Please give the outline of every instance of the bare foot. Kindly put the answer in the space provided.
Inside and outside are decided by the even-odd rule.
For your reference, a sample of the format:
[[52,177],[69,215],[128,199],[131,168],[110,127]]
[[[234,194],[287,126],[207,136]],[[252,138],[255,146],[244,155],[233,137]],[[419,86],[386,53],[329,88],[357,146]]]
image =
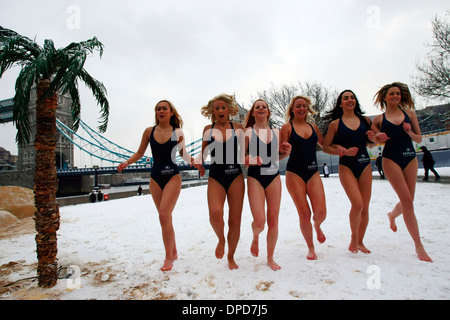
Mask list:
[[364,244],[360,243],[358,246],[358,249],[362,252],[366,254],[370,254],[371,252],[370,250],[366,248]]
[[322,244],[323,243],[326,241],[326,238],[323,232],[320,227],[320,225],[316,226],[318,225],[314,224],[314,228],[315,228],[317,234],[317,238],[318,242]]
[[258,257],[259,251],[259,244],[258,240],[253,240],[251,246],[250,251],[252,255],[252,256],[257,257]]
[[420,260],[423,261],[433,263],[432,259],[430,258],[423,247],[424,246],[420,246],[416,247],[416,252]]
[[229,269],[231,270],[235,270],[239,268],[239,267],[236,263],[234,259],[235,258],[228,258]]
[[308,253],[307,258],[309,260],[317,260],[317,254],[316,256],[314,248],[310,248]]
[[217,259],[222,259],[224,255],[225,249],[225,243],[223,243],[219,241],[219,243],[218,243],[215,251],[215,255]]
[[173,260],[166,259],[165,261],[164,259],[164,265],[160,268],[161,272],[162,270],[163,272],[172,270],[173,266]]
[[394,218],[391,216],[392,212],[390,212],[389,211],[388,216],[390,223],[390,227],[393,232],[397,232],[397,227],[395,222],[395,218]]
[[270,268],[274,271],[281,270],[281,266],[279,266],[273,259],[269,259],[271,260],[268,260],[268,264]]
[[352,239],[348,249],[349,251],[355,254],[358,253],[359,249],[358,251],[358,244]]

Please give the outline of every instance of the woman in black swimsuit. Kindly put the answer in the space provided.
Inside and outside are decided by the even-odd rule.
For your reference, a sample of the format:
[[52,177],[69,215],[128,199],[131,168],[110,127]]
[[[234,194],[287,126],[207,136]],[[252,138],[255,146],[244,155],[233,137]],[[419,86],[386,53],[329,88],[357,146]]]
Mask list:
[[[151,174],[150,185],[151,194],[159,214],[165,251],[165,260],[161,270],[168,271],[173,268],[173,263],[178,257],[177,253],[174,228],[172,222],[172,213],[176,204],[181,188],[181,178],[175,161],[176,147],[181,157],[187,162],[193,165],[194,159],[186,152],[184,136],[181,130],[182,124],[182,120],[174,106],[168,100],[162,100],[155,106],[155,126],[147,128],[143,134],[140,146],[137,152],[126,161],[122,163],[118,166],[119,173],[128,166],[142,158],[149,144],[150,144],[154,161]],[[196,165],[202,175],[204,175],[204,171],[203,167]]]
[[429,262],[433,262],[426,252],[420,239],[419,229],[413,205],[418,168],[418,162],[416,157],[414,148],[411,141],[418,143],[422,141],[421,133],[417,117],[414,111],[415,107],[408,86],[398,82],[386,85],[379,90],[375,96],[375,102],[385,113],[374,118],[374,125],[389,138],[386,142],[383,152],[383,169],[387,178],[394,190],[397,194],[400,201],[388,215],[391,229],[396,233],[397,229],[395,221],[396,218],[403,213],[403,217],[407,228],[415,244],[417,254],[420,260]]
[[[326,239],[321,227],[326,217],[326,203],[324,189],[317,164],[316,149],[317,145],[322,146],[323,138],[319,128],[312,121],[311,115],[315,113],[312,107],[311,101],[308,97],[300,96],[296,96],[292,100],[286,113],[288,122],[281,128],[281,142],[289,142],[292,147],[286,170],[286,186],[293,200],[299,214],[300,228],[308,247],[307,260],[317,260],[313,238],[313,226],[311,222],[312,211],[313,213],[313,221],[319,243],[324,243]],[[308,203],[307,197],[309,197],[311,204],[311,209]]]
[[[344,90],[338,97],[336,105],[324,118],[329,124],[324,143],[324,152],[340,156],[339,167],[339,179],[351,203],[350,215],[351,241],[348,249],[353,253],[358,253],[359,250],[366,254],[370,253],[363,243],[364,236],[369,222],[369,204],[371,196],[372,180],[372,171],[366,145],[372,141],[381,142],[375,136],[375,131],[378,132],[374,127],[369,118],[363,115],[358,101],[354,93],[349,90]],[[379,135],[380,140],[384,135]]]
[[229,228],[227,239],[228,243],[228,252],[227,256],[229,268],[233,270],[238,268],[234,256],[239,240],[245,187],[244,180],[240,164],[244,162],[243,151],[243,129],[241,124],[230,122],[229,116],[237,114],[239,110],[233,96],[222,94],[210,100],[208,104],[202,108],[202,115],[212,120],[212,124],[205,127],[203,133],[203,139],[201,157],[203,162],[211,153],[211,164],[209,172],[207,196],[209,210],[210,222],[219,240],[215,251],[216,259],[222,259],[225,253],[224,214],[223,209],[227,199],[229,210],[228,224]]
[[245,148],[246,152],[245,163],[248,168],[247,186],[249,203],[253,218],[252,228],[253,234],[253,239],[250,250],[252,255],[257,257],[259,253],[259,235],[263,231],[266,221],[265,204],[267,200],[267,224],[268,228],[267,237],[267,261],[270,268],[275,271],[282,268],[275,262],[273,257],[278,236],[278,220],[281,198],[281,181],[277,162],[290,154],[290,146],[287,142],[279,147],[279,130],[275,130],[270,127],[268,123],[270,116],[270,112],[268,104],[264,100],[260,99],[254,102],[247,115],[244,126],[245,128]]

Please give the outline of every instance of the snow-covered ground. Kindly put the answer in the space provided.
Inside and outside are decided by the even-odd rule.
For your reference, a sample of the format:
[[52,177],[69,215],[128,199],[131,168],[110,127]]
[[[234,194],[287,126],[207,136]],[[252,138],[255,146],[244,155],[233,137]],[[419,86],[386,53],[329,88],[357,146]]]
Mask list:
[[[350,231],[348,215],[350,204],[336,176],[323,180],[327,199],[328,215],[322,228],[328,240],[322,245],[316,241],[317,262],[306,260],[307,249],[299,228],[298,214],[286,189],[283,176],[283,192],[279,223],[279,237],[274,259],[283,267],[280,271],[273,271],[266,265],[265,230],[260,239],[260,256],[256,258],[250,255],[252,218],[247,199],[244,204],[240,241],[235,258],[240,267],[233,271],[228,270],[226,259],[217,260],[214,255],[217,239],[209,223],[205,186],[183,189],[173,215],[179,258],[170,272],[161,272],[164,252],[157,212],[150,195],[60,208],[61,225],[58,235],[59,261],[70,265],[76,274],[70,279],[61,279],[56,286],[50,289],[39,288],[36,281],[27,280],[18,282],[0,291],[0,299],[204,299],[251,300],[339,299],[450,299],[450,235],[449,184],[430,182],[417,184],[415,207],[423,242],[434,263],[421,262],[416,256],[413,243],[401,218],[397,219],[398,233],[390,231],[387,214],[398,200],[387,180],[380,180],[374,172],[370,219],[364,244],[373,252],[368,255],[362,253],[352,254],[347,249],[350,239]],[[36,275],[36,258],[34,232],[21,232],[0,240],[0,287],[11,282]],[[450,168],[439,168],[440,174],[450,175]]]

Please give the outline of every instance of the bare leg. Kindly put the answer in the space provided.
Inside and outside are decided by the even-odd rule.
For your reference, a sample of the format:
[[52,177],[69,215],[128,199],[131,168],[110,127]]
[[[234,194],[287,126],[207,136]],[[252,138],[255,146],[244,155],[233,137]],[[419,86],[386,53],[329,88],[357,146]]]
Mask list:
[[252,226],[253,238],[250,250],[251,254],[256,257],[259,255],[259,237],[260,233],[264,230],[265,222],[265,194],[264,189],[258,181],[251,177],[247,178],[248,193],[248,197],[249,203],[253,218]]
[[176,175],[169,181],[163,191],[153,179],[150,180],[150,187],[151,193],[159,214],[159,218],[161,226],[163,239],[165,250],[165,258],[163,266],[160,271],[170,271],[173,267],[173,263],[178,257],[177,253],[174,228],[172,222],[172,213],[177,201],[181,188],[181,179],[180,175]]
[[388,213],[388,217],[390,222],[390,227],[393,232],[397,232],[397,227],[395,221],[396,218],[402,214],[403,210],[402,206],[400,202],[398,202],[392,211]]
[[241,222],[243,203],[245,191],[245,185],[243,175],[241,175],[236,178],[228,189],[227,198],[229,210],[229,218],[228,222],[229,228],[227,239],[228,239],[228,253],[227,257],[230,270],[238,269],[239,267],[236,263],[234,259],[234,255],[240,238],[240,232]]
[[321,228],[321,224],[325,221],[327,212],[325,194],[322,181],[319,173],[317,173],[307,182],[307,193],[310,200],[313,213],[314,229],[316,230],[316,234],[318,242],[322,244],[327,240]]
[[340,164],[339,169],[339,177],[342,185],[351,203],[351,208],[349,216],[350,220],[351,236],[351,241],[348,250],[354,253],[358,253],[359,230],[361,223],[361,217],[364,205],[364,202],[360,192],[358,182],[350,169]]
[[313,240],[313,230],[311,222],[311,212],[306,196],[306,186],[303,180],[297,175],[291,172],[287,171],[286,174],[286,185],[289,192],[297,209],[299,215],[300,225],[300,229],[308,247],[307,260],[316,260],[317,258],[315,251]]
[[223,208],[225,201],[226,195],[225,191],[221,185],[216,181],[214,179],[210,178],[208,182],[208,187],[207,192],[210,222],[211,225],[218,238],[218,243],[215,250],[215,255],[217,259],[222,259],[224,255],[225,249],[224,221],[223,216],[224,215]]
[[369,249],[367,249],[363,242],[364,237],[368,226],[369,220],[369,205],[371,197],[372,183],[372,175],[371,166],[366,167],[366,168],[358,179],[358,183],[363,202],[363,208],[361,214],[361,220],[360,225],[358,231],[358,249],[362,252],[366,254],[372,253]]
[[274,253],[278,237],[278,224],[279,212],[281,200],[281,180],[279,176],[266,188],[265,192],[267,201],[267,222],[268,226],[267,239],[267,258],[268,264],[271,269],[275,271],[281,269],[274,259]]
[[414,242],[416,248],[416,252],[420,260],[429,262],[433,262],[426,252],[420,239],[419,226],[415,215],[413,201],[414,201],[415,187],[417,176],[418,164],[417,159],[413,160],[402,172],[401,168],[396,163],[389,159],[383,157],[383,168],[390,183],[400,200],[405,224]]

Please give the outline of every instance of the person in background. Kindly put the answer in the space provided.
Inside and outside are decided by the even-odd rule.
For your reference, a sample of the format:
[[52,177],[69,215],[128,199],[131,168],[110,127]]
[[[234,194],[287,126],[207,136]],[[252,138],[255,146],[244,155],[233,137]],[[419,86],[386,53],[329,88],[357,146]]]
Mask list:
[[97,197],[97,201],[99,202],[103,201],[104,197],[103,192],[102,194],[101,190],[98,190]]
[[[118,166],[118,171],[121,172],[129,165],[137,161],[143,157],[148,145],[150,145],[154,161],[149,185],[151,194],[159,215],[165,251],[165,259],[160,271],[168,271],[172,270],[174,261],[178,258],[175,236],[172,220],[172,213],[174,209],[181,190],[182,180],[175,159],[177,148],[181,157],[187,162],[194,166],[194,160],[186,151],[184,135],[181,129],[183,123],[180,116],[172,103],[167,100],[160,100],[155,107],[155,126],[149,127],[144,131],[138,151],[127,160]],[[195,165],[202,175],[205,173],[203,167],[199,165]]]
[[376,159],[376,163],[377,169],[380,175],[380,178],[383,179],[385,178],[382,166],[382,155],[380,152],[378,156]]
[[407,85],[399,82],[385,85],[375,94],[374,98],[375,102],[384,113],[375,117],[373,121],[376,128],[388,136],[383,151],[383,169],[386,177],[400,200],[388,215],[391,231],[397,232],[397,227],[394,220],[403,213],[404,222],[414,242],[417,255],[420,260],[428,262],[432,262],[422,243],[414,207],[414,199],[418,168],[418,163],[415,151],[412,142],[420,143],[422,140],[421,132],[416,114],[414,110],[415,106],[411,94]]
[[95,203],[97,198],[94,192],[95,191],[92,191],[89,197],[89,199],[91,203]]
[[323,167],[324,178],[328,178],[329,176],[329,169],[326,163],[325,164],[324,162]]
[[429,170],[431,170],[435,176],[435,180],[438,181],[440,180],[440,176],[434,168],[435,161],[434,160],[432,156],[430,151],[424,146],[422,146],[421,149],[423,152],[423,156],[421,161],[422,161],[424,169],[424,176],[423,180],[428,182],[428,178]]

